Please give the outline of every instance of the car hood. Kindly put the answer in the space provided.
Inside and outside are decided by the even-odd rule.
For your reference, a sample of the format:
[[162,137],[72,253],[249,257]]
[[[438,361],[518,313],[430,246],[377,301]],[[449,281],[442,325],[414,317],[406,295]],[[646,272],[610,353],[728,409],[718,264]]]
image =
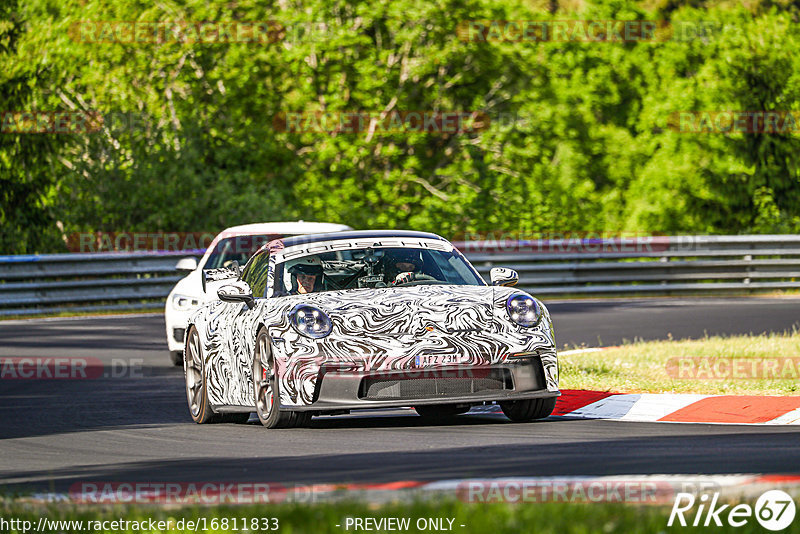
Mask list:
[[318,306],[329,314],[334,324],[334,330],[344,334],[368,332],[372,336],[379,335],[402,336],[408,335],[417,336],[427,333],[451,334],[489,329],[492,323],[493,313],[493,288],[488,286],[420,285],[396,288],[362,289],[326,292],[317,294],[286,297],[287,309],[302,303]]

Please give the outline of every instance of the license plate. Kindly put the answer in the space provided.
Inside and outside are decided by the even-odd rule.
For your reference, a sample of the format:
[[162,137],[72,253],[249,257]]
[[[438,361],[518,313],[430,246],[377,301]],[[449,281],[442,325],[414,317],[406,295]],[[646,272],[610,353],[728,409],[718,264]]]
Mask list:
[[457,364],[461,362],[461,358],[460,355],[453,354],[449,355],[417,355],[415,358],[415,363],[417,367],[423,367],[443,365],[453,364]]

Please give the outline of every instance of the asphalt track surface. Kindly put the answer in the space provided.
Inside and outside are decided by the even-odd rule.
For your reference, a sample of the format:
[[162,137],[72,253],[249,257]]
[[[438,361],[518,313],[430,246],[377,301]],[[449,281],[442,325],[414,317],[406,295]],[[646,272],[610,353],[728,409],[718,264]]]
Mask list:
[[[512,424],[500,415],[468,415],[448,424],[427,423],[410,410],[359,412],[348,416],[316,417],[308,429],[268,430],[256,423],[197,425],[190,420],[186,405],[182,370],[167,363],[162,316],[140,316],[0,322],[0,357],[89,357],[101,359],[105,375],[124,374],[88,380],[0,380],[0,486],[8,489],[65,491],[76,482],[273,482],[278,483],[377,482],[478,477],[652,474],[800,473],[800,431],[795,427],[645,423],[554,419],[528,424]],[[661,299],[630,301],[566,301],[549,303],[560,345],[613,345],[630,338],[656,339],[787,330],[797,326],[800,315],[800,298],[755,299]]]

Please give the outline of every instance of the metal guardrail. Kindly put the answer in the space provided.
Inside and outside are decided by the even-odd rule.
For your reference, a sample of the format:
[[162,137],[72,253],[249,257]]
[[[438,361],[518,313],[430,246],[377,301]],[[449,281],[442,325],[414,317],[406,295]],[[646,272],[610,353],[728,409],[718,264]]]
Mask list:
[[492,266],[503,266],[518,270],[520,277],[519,286],[537,295],[662,295],[731,292],[745,293],[758,291],[800,288],[800,235],[753,235],[747,236],[661,236],[629,238],[498,242],[494,241],[469,241],[456,244],[485,278]]
[[203,251],[180,251],[175,252],[56,254],[13,256],[0,256],[0,316],[54,313],[65,311],[106,311],[151,309],[163,306],[165,298],[174,285],[183,275],[175,270],[175,265],[180,258],[191,256],[199,258]]
[[[760,235],[756,236],[688,236],[512,241],[468,241],[455,243],[487,280],[492,266],[510,267],[520,273],[519,287],[541,296],[610,295],[658,295],[751,292],[800,288],[800,235]],[[166,296],[182,275],[174,270],[177,259],[189,256],[199,257],[203,251],[66,254],[0,256],[0,316],[76,311],[153,309],[162,306]]]

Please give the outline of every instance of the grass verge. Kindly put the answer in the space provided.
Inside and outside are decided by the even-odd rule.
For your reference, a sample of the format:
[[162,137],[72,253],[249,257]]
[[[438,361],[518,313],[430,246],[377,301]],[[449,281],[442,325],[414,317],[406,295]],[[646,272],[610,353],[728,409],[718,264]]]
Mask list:
[[[195,525],[188,525],[189,521],[199,522],[197,532],[272,532],[324,534],[366,531],[362,529],[347,528],[347,518],[408,518],[409,529],[368,529],[374,532],[400,531],[415,532],[443,530],[460,534],[516,534],[528,532],[547,534],[698,532],[709,532],[709,527],[666,527],[671,507],[655,506],[635,506],[616,503],[536,503],[514,504],[503,503],[477,504],[449,500],[438,503],[424,502],[376,506],[359,503],[300,505],[296,504],[193,507],[174,509],[152,506],[79,507],[65,504],[41,506],[7,503],[1,505],[2,518],[26,521],[35,528],[41,518],[71,522],[57,525],[48,522],[46,531],[68,534],[77,532],[118,533],[195,532]],[[747,533],[764,531],[752,516],[745,526],[737,528],[725,524],[722,528],[711,528],[715,532]],[[119,519],[130,521],[171,521],[170,527],[142,528],[109,523]],[[439,519],[445,528],[431,528],[432,523],[426,522],[425,529],[417,528],[419,520]],[[8,534],[23,534],[23,530],[11,528]],[[254,517],[257,521],[257,528],[252,528]]]
[[106,310],[84,311],[66,311],[52,312],[37,314],[21,314],[9,315],[0,317],[0,322],[7,320],[21,320],[34,319],[57,318],[71,318],[101,316],[133,315],[144,314],[163,313],[163,303],[153,305],[153,307],[148,307],[139,309],[125,310]]
[[800,332],[753,336],[709,337],[699,340],[636,342],[603,351],[566,355],[559,358],[561,384],[561,389],[582,389],[617,392],[686,393],[733,395],[800,395]]

